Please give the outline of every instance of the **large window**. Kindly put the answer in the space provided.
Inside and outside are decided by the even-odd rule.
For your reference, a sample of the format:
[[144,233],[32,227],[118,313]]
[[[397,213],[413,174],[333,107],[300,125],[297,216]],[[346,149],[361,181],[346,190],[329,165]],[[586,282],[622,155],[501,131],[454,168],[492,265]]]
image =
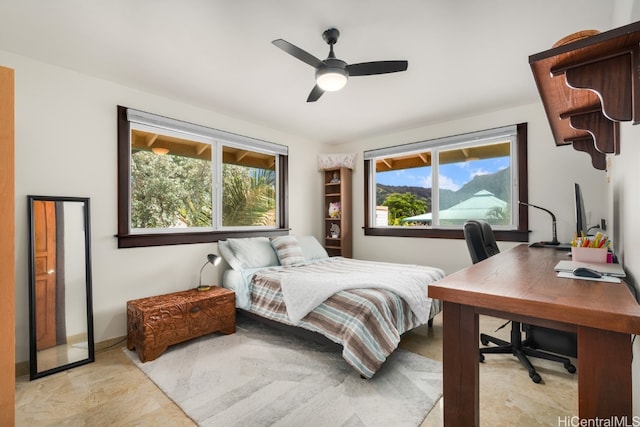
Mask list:
[[286,194],[287,147],[122,107],[118,107],[119,169],[119,247],[127,247],[206,242],[232,237],[286,233]]
[[528,218],[526,209],[518,201],[527,202],[526,123],[461,135],[373,150],[365,152],[366,219],[365,234],[393,236],[463,238],[462,226],[467,219],[486,219],[491,225],[500,240],[527,241]]

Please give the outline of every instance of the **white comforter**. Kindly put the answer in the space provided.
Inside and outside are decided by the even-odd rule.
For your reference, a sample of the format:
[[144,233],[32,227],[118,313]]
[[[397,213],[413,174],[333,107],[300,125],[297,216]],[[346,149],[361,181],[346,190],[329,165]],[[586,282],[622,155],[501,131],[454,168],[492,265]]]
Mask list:
[[421,323],[428,322],[431,305],[431,300],[427,295],[427,285],[432,281],[423,274],[412,273],[408,272],[402,273],[381,272],[375,273],[367,273],[346,274],[332,273],[312,277],[308,275],[296,274],[285,275],[281,281],[282,292],[288,315],[293,322],[297,323],[316,307],[321,304],[328,298],[339,291],[362,288],[380,288],[390,290],[405,300]]

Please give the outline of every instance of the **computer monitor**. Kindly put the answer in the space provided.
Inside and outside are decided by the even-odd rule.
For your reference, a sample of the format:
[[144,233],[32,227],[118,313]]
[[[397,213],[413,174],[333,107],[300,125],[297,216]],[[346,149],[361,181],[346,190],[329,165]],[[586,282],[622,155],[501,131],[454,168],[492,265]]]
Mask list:
[[588,228],[586,217],[586,213],[580,187],[578,183],[574,183],[575,208],[576,228],[576,236],[579,237],[583,234],[587,236]]

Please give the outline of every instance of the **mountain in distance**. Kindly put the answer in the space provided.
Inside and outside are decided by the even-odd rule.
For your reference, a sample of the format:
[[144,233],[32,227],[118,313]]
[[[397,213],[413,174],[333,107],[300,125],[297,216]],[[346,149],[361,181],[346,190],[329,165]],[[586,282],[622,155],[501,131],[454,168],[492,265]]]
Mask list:
[[377,184],[376,203],[379,207],[390,194],[399,193],[397,194],[411,193],[416,195],[418,199],[426,200],[429,207],[431,202],[431,188],[420,187],[410,186],[395,186],[391,185]]
[[[455,191],[443,189],[440,193],[440,209],[446,209],[459,203],[469,198],[474,194],[481,190],[486,190],[492,193],[498,198],[507,202],[510,200],[510,168],[506,168],[491,174],[478,175],[459,189]],[[408,186],[395,186],[379,184],[377,186],[376,202],[379,207],[389,194],[396,193],[403,194],[408,192],[427,202],[428,212],[431,212],[431,198],[432,188]]]

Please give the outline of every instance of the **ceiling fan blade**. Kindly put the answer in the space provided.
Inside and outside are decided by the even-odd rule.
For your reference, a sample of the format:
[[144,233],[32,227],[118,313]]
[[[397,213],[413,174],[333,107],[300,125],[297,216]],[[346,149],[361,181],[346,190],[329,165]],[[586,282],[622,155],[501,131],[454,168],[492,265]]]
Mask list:
[[316,84],[310,93],[307,99],[307,102],[314,102],[318,100],[323,94],[325,90],[322,89],[317,85]]
[[273,44],[281,49],[287,53],[308,64],[315,68],[323,67],[323,62],[319,59],[309,53],[294,45],[282,39],[277,39],[272,41],[272,45]]
[[404,60],[396,60],[394,61],[382,61],[370,62],[347,65],[346,69],[349,73],[349,76],[356,76],[373,75],[391,73],[403,71],[406,71],[408,67],[408,61]]

